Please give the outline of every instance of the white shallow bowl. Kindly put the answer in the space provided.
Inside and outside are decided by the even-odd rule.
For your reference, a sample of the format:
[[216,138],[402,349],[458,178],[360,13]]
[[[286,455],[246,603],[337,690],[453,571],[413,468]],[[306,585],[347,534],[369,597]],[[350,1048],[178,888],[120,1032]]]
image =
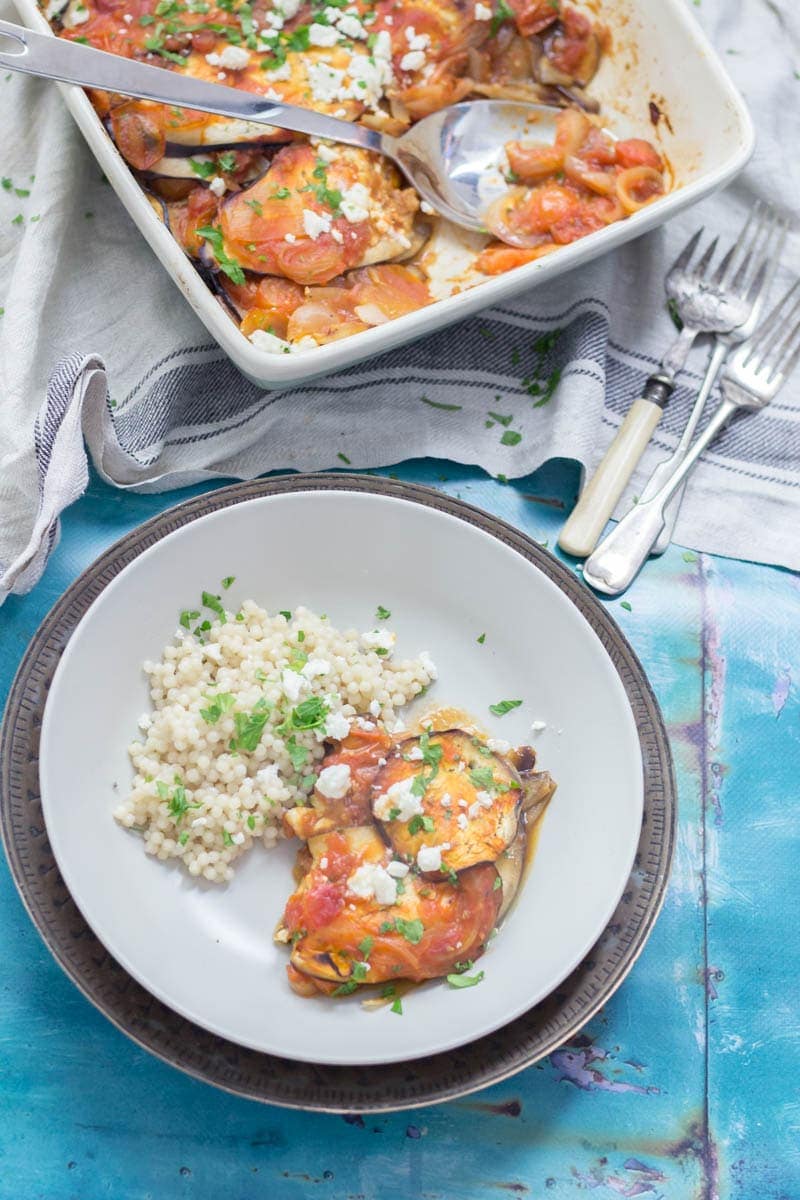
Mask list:
[[[45,709],[40,752],[41,795],[49,839],[63,877],[86,920],[116,959],[153,994],[199,1025],[240,1044],[276,1055],[318,1063],[367,1065],[428,1055],[469,1042],[509,1021],[543,998],[569,974],[599,937],[614,910],[628,878],[640,831],[643,802],[642,763],[635,722],[620,678],[595,633],[565,595],[529,561],[486,532],[445,513],[392,497],[338,492],[301,492],[246,501],[197,519],[161,540],[128,565],[99,596],[76,629],[56,672]],[[537,737],[540,765],[553,773],[560,787],[545,817],[532,870],[511,913],[480,964],[486,975],[479,987],[457,992],[436,980],[409,993],[402,1019],[385,1008],[367,1013],[357,998],[304,1000],[290,992],[285,973],[287,954],[270,936],[291,890],[294,841],[269,852],[258,844],[240,862],[230,885],[211,885],[145,855],[141,837],[116,825],[111,814],[133,777],[126,749],[149,702],[142,661],[157,658],[175,631],[177,613],[230,573],[237,578],[226,598],[232,608],[251,597],[272,610],[307,605],[341,627],[372,628],[377,604],[390,608],[400,656],[427,649],[439,664],[439,679],[419,706],[453,704],[474,713],[491,733],[517,743],[531,740],[531,722],[544,719],[549,728]],[[524,705],[502,718],[491,717],[488,705],[504,698],[524,698]]]
[[[431,306],[323,347],[277,356],[257,349],[234,324],[160,220],[81,89],[59,84],[64,98],[106,177],[155,253],[206,328],[241,371],[261,387],[279,387],[336,370],[428,334],[494,303],[543,283],[655,227],[728,182],[747,163],[754,146],[754,131],[747,110],[713,49],[682,0],[602,0],[602,19],[610,28],[615,52],[605,58],[590,91],[601,103],[604,122],[618,136],[640,136],[652,139],[670,162],[675,189],[636,214],[541,259],[494,278],[480,277],[476,286],[438,300]],[[443,222],[437,242],[436,295],[462,284],[466,270],[474,255],[474,238]],[[22,21],[31,28],[50,31],[34,0],[14,0]],[[666,117],[653,128],[649,106],[652,101]]]

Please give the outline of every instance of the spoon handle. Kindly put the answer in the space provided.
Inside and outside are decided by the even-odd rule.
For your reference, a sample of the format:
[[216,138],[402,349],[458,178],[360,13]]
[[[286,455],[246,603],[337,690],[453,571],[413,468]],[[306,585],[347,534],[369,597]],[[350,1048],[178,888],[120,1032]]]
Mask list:
[[0,66],[23,73],[58,81],[278,127],[390,155],[392,141],[374,130],[307,109],[264,98],[258,94],[190,77],[177,72],[135,61],[0,20],[0,48],[8,38],[14,43],[14,49],[0,50]]

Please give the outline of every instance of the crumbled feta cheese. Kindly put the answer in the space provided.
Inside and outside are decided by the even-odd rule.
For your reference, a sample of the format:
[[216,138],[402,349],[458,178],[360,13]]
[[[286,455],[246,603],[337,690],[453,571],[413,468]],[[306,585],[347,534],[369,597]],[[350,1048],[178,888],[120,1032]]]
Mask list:
[[307,68],[308,79],[313,99],[327,104],[339,98],[340,91],[344,77],[344,71],[336,69],[324,63],[310,63]]
[[385,905],[395,904],[397,897],[397,887],[396,882],[384,867],[371,863],[364,863],[349,878],[347,884],[348,892],[363,899],[375,898],[379,904]]
[[272,82],[284,81],[290,79],[292,74],[292,69],[291,64],[288,60],[280,66],[268,72],[268,79]]
[[231,836],[231,840],[234,845],[242,845],[245,841],[245,835],[242,831],[238,831]]
[[217,74],[217,80],[223,81],[227,78],[226,71],[220,70]]
[[337,29],[346,37],[353,39],[363,39],[367,37],[367,32],[358,17],[352,15],[344,14],[338,18],[337,25]]
[[218,197],[220,197],[226,192],[226,184],[224,179],[218,175],[214,175],[209,181],[209,190]]
[[323,143],[316,144],[316,148],[317,157],[324,163],[329,164],[335,161],[338,156],[335,147],[327,145]]
[[366,720],[365,718],[359,716],[355,718],[355,725],[362,730],[369,731],[375,730],[376,726],[374,722]]
[[331,666],[329,662],[323,659],[311,657],[306,663],[301,670],[301,674],[309,680],[327,675],[331,671]]
[[326,871],[328,867],[328,860],[327,856],[323,856],[319,862],[319,866],[321,870]]
[[335,764],[321,769],[316,784],[316,789],[323,796],[330,799],[341,799],[345,796],[351,785],[351,771],[348,764]]
[[289,244],[296,244],[298,239],[293,233],[286,233],[283,240]]
[[255,776],[255,780],[261,788],[265,791],[270,788],[273,788],[281,784],[279,773],[279,768],[276,763],[272,763],[258,770]]
[[236,71],[246,68],[250,62],[250,53],[245,47],[226,45],[220,53],[212,52],[205,54],[205,60],[210,65]]
[[307,679],[297,672],[287,669],[282,672],[282,685],[285,696],[293,703],[297,703],[303,693],[307,692],[309,688],[309,684]]
[[386,765],[387,759],[383,757],[378,760],[378,766],[382,767]]
[[255,330],[249,335],[249,339],[255,347],[269,353],[284,353],[288,343],[267,331],[261,330]]
[[491,20],[494,14],[491,8],[479,2],[475,4],[474,15],[474,19],[477,21],[487,21]]
[[398,860],[394,860],[388,864],[386,869],[389,875],[397,879],[404,878],[409,872],[409,865]]
[[420,662],[423,668],[433,681],[438,678],[438,668],[427,651],[422,651],[418,656]]
[[337,29],[329,25],[323,25],[316,23],[312,23],[308,29],[309,44],[313,46],[330,47],[337,44],[339,36]]
[[304,230],[309,237],[315,240],[322,234],[330,231],[332,220],[331,214],[325,213],[319,213],[314,210],[305,209],[302,217]]
[[458,800],[458,804],[460,808],[466,809],[467,807],[467,801],[463,798],[459,798]]
[[289,20],[295,16],[299,10],[302,4],[302,0],[276,0],[274,7],[277,11],[281,13],[285,20]]
[[131,24],[133,20],[132,14],[128,13],[123,14],[123,19],[126,24]]
[[493,801],[492,795],[487,791],[483,790],[479,790],[476,794],[477,803],[484,808],[491,808]]
[[140,730],[144,732],[148,731],[152,725],[152,716],[147,713],[143,713],[139,718],[137,723]]
[[546,722],[539,720],[534,720],[531,725],[531,730],[534,734],[539,733],[545,730],[547,726]]
[[332,227],[330,231],[332,239],[339,244],[343,244],[344,239],[344,235],[338,228]]
[[380,820],[390,820],[389,813],[397,809],[397,814],[394,819],[406,822],[414,816],[422,813],[423,809],[420,797],[411,792],[415,777],[411,777],[399,781],[391,785],[387,791],[375,799],[372,806],[374,815]]
[[361,635],[362,643],[366,649],[380,649],[388,651],[392,649],[396,641],[396,635],[388,629],[374,629]]
[[457,817],[457,821],[458,827],[462,830],[466,830],[468,827],[468,820],[467,816],[464,812],[460,812]]
[[448,808],[452,807],[452,799],[449,793],[444,793],[441,798],[440,802],[443,807]]
[[418,746],[414,746],[408,751],[407,758],[412,761],[421,761],[423,758],[423,750]]
[[400,68],[404,71],[413,71],[421,69],[425,64],[426,61],[424,52],[420,50],[410,51],[404,55],[400,62]]
[[341,212],[349,222],[353,223],[365,220],[369,217],[369,207],[370,195],[366,187],[360,183],[356,183],[342,192],[342,199],[340,203]]
[[468,816],[472,819],[476,818],[480,812],[481,806],[476,802],[469,806],[468,810]]
[[379,701],[374,699],[370,702],[369,709],[370,715],[376,718],[381,715],[381,706]]
[[205,657],[208,658],[217,663],[221,662],[223,652],[221,647],[215,643],[210,643],[202,647],[202,652]]
[[441,849],[437,846],[422,846],[418,852],[416,861],[420,871],[425,872],[436,871],[440,870],[442,863]]
[[82,24],[88,21],[90,15],[87,7],[83,4],[74,5],[73,3],[62,16],[62,24],[67,28],[73,28]]
[[325,723],[324,728],[325,736],[339,740],[347,737],[350,732],[350,722],[342,713],[330,713],[327,717]]
[[406,38],[410,50],[424,50],[430,46],[430,36],[426,34],[417,34],[413,26],[408,26],[405,31]]
[[499,754],[506,754],[511,748],[511,744],[507,740],[500,738],[489,738],[486,744],[489,750]]

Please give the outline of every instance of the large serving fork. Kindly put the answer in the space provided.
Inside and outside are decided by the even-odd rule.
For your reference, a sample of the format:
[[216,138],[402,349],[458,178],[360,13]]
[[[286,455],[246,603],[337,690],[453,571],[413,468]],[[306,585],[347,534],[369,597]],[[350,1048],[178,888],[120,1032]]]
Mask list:
[[[716,333],[712,351],[701,386],[683,432],[674,452],[656,466],[641,494],[640,501],[648,500],[656,494],[685,456],[695,435],[700,418],[723,363],[733,347],[750,336],[758,326],[783,248],[787,232],[787,222],[759,200],[750,212],[739,240],[720,263],[715,276],[724,288],[744,265],[750,273],[750,281],[757,290],[748,315],[743,322],[731,330]],[[666,506],[664,527],[652,549],[653,554],[662,554],[670,544],[686,484],[684,480]]]
[[693,343],[701,333],[723,333],[745,322],[764,283],[766,264],[757,260],[755,253],[766,219],[759,209],[714,270],[712,266],[719,239],[714,238],[697,261],[693,262],[704,232],[702,228],[695,233],[673,263],[665,279],[666,292],[674,302],[682,322],[680,334],[663,357],[660,370],[647,380],[641,396],[634,400],[612,442],[563,527],[557,541],[566,552],[580,557],[591,554],[643,453],[675,387],[674,377],[683,367]]
[[724,368],[721,380],[722,400],[703,431],[669,478],[650,499],[638,504],[623,518],[584,564],[583,577],[592,587],[606,594],[617,595],[628,587],[647,558],[654,542],[663,528],[665,506],[692,469],[701,454],[736,412],[743,410],[760,410],[770,403],[800,359],[800,281],[798,279],[754,334],[734,351]]

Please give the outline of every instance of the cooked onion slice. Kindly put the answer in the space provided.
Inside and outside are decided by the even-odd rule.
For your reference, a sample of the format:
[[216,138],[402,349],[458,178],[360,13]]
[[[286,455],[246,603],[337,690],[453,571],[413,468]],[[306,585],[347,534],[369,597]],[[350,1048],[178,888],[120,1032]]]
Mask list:
[[664,192],[664,184],[661,172],[650,166],[639,166],[626,169],[619,173],[616,183],[617,197],[628,215],[638,211]]
[[519,228],[517,222],[520,208],[529,195],[528,189],[517,186],[510,189],[491,204],[484,218],[487,229],[502,241],[509,245],[526,248],[539,246],[551,239],[540,232],[527,232]]

